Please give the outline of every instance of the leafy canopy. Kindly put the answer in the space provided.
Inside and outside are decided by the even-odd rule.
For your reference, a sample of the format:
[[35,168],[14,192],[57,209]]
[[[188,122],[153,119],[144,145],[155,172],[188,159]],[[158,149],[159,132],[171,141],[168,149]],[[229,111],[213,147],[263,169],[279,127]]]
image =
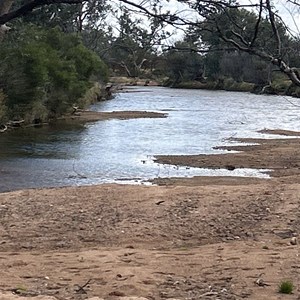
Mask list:
[[55,28],[48,30],[29,25],[17,30],[8,36],[0,46],[0,56],[5,58],[0,67],[0,87],[7,96],[5,104],[11,113],[12,118],[23,117],[34,105],[40,108],[40,116],[32,116],[32,118],[39,118],[47,116],[53,117],[65,113],[70,106],[78,101],[91,86],[91,79],[106,81],[108,75],[107,68],[98,56],[84,46],[78,36],[69,34],[62,33],[59,29]]

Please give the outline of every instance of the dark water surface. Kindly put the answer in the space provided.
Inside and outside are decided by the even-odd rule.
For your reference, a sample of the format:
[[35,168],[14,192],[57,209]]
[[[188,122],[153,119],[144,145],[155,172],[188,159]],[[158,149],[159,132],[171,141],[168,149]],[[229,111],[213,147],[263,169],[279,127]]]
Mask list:
[[92,106],[93,110],[99,111],[126,110],[143,110],[169,113],[167,118],[120,120],[109,120],[74,126],[63,124],[38,128],[22,129],[0,135],[0,191],[5,191],[23,188],[91,184],[109,182],[123,182],[137,183],[147,179],[156,177],[206,175],[263,176],[258,170],[240,169],[234,171],[198,169],[155,164],[152,159],[155,154],[180,154],[221,153],[211,147],[230,143],[225,138],[234,137],[271,137],[255,133],[262,128],[300,130],[300,109],[289,102],[298,103],[298,99],[286,98],[279,96],[267,96],[233,92],[171,89],[158,87],[150,88],[132,88],[135,93],[120,93],[115,99]]

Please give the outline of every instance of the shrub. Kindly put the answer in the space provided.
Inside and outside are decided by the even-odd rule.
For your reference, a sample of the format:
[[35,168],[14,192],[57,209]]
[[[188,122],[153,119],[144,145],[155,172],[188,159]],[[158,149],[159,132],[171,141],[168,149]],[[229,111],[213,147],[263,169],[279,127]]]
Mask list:
[[282,281],[279,286],[279,292],[285,294],[292,294],[294,287],[293,283],[290,281]]
[[8,35],[0,47],[0,57],[4,58],[0,67],[0,85],[7,96],[6,103],[11,118],[25,117],[29,120],[40,119],[45,119],[49,117],[55,117],[65,113],[69,108],[80,99],[93,84],[92,81],[106,81],[108,77],[107,67],[96,54],[89,50],[82,44],[81,39],[77,36],[63,33],[57,28],[48,30],[29,25]]

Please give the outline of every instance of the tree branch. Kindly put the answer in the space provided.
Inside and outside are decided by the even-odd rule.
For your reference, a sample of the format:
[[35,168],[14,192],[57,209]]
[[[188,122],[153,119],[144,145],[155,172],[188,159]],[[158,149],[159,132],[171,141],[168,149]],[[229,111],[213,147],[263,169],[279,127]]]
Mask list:
[[276,23],[274,13],[272,10],[271,3],[270,5],[270,0],[266,0],[266,4],[269,16],[272,29],[276,39],[277,45],[277,52],[278,58],[281,58],[281,49],[282,45],[281,44],[281,40]]
[[257,21],[255,25],[254,35],[253,36],[252,40],[250,44],[250,47],[253,47],[256,40],[258,36],[259,28],[260,23],[261,23],[263,7],[263,0],[260,0],[259,14],[258,17]]
[[0,25],[2,25],[14,19],[22,16],[27,14],[31,12],[36,8],[47,5],[54,4],[61,4],[59,3],[68,4],[79,4],[84,2],[88,0],[33,0],[23,5],[19,8],[15,10],[9,12],[0,16]]

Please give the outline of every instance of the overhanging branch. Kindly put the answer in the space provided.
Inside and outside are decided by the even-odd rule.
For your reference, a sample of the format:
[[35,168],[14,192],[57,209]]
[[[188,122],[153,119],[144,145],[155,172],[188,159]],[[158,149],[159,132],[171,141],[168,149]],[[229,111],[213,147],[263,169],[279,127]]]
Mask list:
[[27,14],[31,12],[36,8],[47,5],[54,4],[79,4],[84,2],[87,0],[33,0],[23,5],[19,8],[15,10],[9,12],[0,16],[0,25],[2,25],[14,19],[22,16]]

